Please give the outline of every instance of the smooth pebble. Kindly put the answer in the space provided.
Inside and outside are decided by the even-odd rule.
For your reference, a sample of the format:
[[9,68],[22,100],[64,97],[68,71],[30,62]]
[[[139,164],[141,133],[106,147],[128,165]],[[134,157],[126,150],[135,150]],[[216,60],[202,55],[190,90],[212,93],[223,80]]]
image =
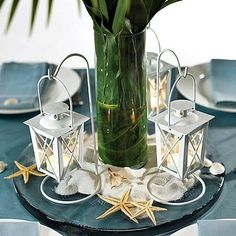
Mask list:
[[212,166],[212,161],[206,158],[205,157],[204,163],[204,167],[207,167],[208,168]]
[[0,162],[0,173],[1,173],[6,169],[7,165],[5,162],[1,161]]
[[211,174],[215,175],[219,175],[224,173],[225,172],[225,168],[221,163],[215,162],[214,162],[210,168],[209,170]]

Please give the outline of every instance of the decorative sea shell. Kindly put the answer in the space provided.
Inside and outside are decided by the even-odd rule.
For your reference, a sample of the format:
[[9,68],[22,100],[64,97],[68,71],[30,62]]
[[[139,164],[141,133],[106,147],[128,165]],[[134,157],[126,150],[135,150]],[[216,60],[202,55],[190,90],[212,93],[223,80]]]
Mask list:
[[1,161],[0,162],[0,173],[1,173],[6,169],[7,165],[5,162]]
[[211,174],[215,175],[219,175],[224,173],[225,171],[225,167],[221,164],[217,162],[214,162],[210,168],[209,170]]
[[110,182],[111,188],[119,186],[124,182],[122,181],[126,179],[126,178],[118,173],[111,170],[113,169],[109,168],[108,167],[108,171],[110,176]]
[[204,163],[204,167],[207,167],[208,168],[212,166],[212,161],[206,158],[205,157]]

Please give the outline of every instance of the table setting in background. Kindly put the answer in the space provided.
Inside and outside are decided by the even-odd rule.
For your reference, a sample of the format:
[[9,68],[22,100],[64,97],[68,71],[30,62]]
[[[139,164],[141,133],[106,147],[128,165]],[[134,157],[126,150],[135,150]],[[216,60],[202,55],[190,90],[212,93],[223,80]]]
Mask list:
[[[47,63],[22,63],[10,62],[1,64],[0,71],[0,114],[22,114],[30,112],[38,111],[39,108],[37,92],[37,83],[39,78],[43,75],[47,74],[47,71],[50,70],[54,71],[56,65]],[[68,88],[72,97],[80,88],[81,86],[81,80],[76,72],[70,69],[66,68],[62,68],[60,72],[59,77],[63,79],[63,81]],[[43,102],[58,101],[62,101],[66,100],[66,94],[62,92],[62,88],[56,83],[50,83],[50,81],[45,81],[41,84],[41,88],[44,92],[46,89],[47,94]]]

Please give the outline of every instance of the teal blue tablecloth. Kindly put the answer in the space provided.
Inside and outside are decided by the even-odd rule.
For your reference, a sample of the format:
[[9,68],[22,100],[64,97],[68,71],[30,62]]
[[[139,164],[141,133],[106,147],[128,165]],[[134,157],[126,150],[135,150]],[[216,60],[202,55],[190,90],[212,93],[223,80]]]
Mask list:
[[[233,170],[236,165],[236,113],[226,113],[207,110],[209,112],[217,116],[210,126],[207,149],[213,160],[223,162],[226,168],[225,186],[218,200],[211,209],[206,212],[201,218],[202,219],[236,218],[236,174]],[[7,170],[0,175],[0,207],[1,205],[0,214],[0,218],[9,218],[31,220],[36,220],[21,204],[18,199],[14,190],[13,183],[11,180],[4,180],[3,177],[11,174],[14,167],[14,162],[23,150],[30,142],[30,136],[28,128],[22,122],[36,115],[38,113],[29,113],[31,114],[15,115],[0,115],[0,160],[4,161],[9,164]],[[76,108],[77,112],[79,110],[87,111],[88,108],[86,100],[84,100],[85,104]],[[85,96],[86,92],[86,87],[83,87],[82,96]],[[197,107],[200,109],[206,111],[206,109],[202,107]],[[94,78],[94,73],[92,73],[92,74]]]

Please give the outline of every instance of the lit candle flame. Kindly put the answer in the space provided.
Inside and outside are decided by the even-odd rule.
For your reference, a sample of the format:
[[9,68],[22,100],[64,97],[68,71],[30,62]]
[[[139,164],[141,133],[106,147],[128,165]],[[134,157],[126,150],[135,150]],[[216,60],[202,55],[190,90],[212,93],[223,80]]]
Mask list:
[[132,107],[131,119],[132,123],[135,123],[136,122],[136,118],[135,113],[133,108]]

